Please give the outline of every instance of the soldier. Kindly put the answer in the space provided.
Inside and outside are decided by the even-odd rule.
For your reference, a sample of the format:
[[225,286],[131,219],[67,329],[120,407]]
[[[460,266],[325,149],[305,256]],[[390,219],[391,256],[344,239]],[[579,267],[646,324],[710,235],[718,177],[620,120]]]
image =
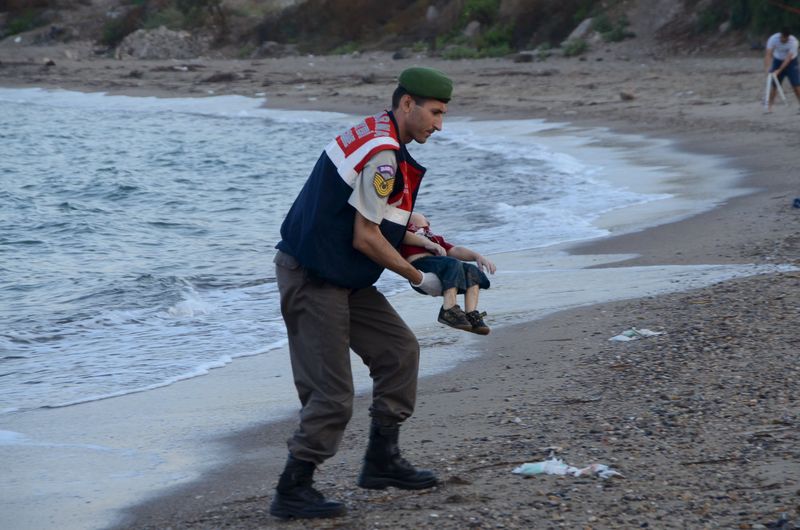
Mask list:
[[386,267],[425,292],[435,293],[442,288],[436,275],[419,271],[398,253],[425,169],[412,158],[405,147],[411,140],[422,144],[441,127],[452,92],[452,82],[443,73],[429,68],[413,67],[402,72],[392,98],[392,109],[368,118],[335,138],[324,150],[283,222],[275,259],[282,314],[286,325],[294,380],[302,406],[299,426],[288,442],[289,456],[269,512],[278,518],[336,517],[345,513],[345,504],[327,499],[311,485],[316,467],[336,453],[351,414],[354,394],[349,353],[350,348],[367,364],[373,383],[369,441],[358,485],[372,490],[392,486],[404,489],[427,489],[437,484],[437,477],[429,470],[418,470],[401,457],[398,444],[399,425],[412,414],[415,405],[420,347],[414,335],[374,284]]

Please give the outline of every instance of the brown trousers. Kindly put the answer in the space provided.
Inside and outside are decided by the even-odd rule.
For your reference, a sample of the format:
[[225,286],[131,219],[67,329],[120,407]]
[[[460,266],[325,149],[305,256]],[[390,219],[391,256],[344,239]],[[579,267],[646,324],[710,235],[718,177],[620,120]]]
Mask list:
[[295,458],[319,464],[336,453],[346,426],[352,415],[354,391],[349,350],[353,350],[369,369],[373,384],[371,416],[381,422],[401,422],[411,415],[415,407],[419,359],[419,345],[413,333],[381,293],[373,286],[355,290],[335,286],[311,276],[288,254],[279,252],[275,259],[282,314],[286,323],[294,381],[302,406],[299,426],[288,442],[289,450]]

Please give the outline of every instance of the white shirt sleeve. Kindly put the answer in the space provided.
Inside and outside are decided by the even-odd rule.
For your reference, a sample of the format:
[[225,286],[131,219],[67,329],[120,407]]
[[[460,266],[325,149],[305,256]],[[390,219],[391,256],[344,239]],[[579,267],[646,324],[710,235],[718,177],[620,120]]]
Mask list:
[[397,162],[394,150],[382,150],[368,160],[361,172],[358,174],[354,183],[353,191],[348,201],[363,217],[376,224],[380,224],[385,216],[388,198],[393,191],[397,169]]
[[774,50],[776,46],[780,43],[780,33],[776,33],[769,37],[766,44],[766,48],[768,49],[772,49]]

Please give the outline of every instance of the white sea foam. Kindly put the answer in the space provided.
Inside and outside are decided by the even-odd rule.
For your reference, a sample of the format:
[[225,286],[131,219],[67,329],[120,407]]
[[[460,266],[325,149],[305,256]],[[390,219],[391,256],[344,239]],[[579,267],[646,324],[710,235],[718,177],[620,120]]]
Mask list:
[[202,299],[201,295],[197,293],[193,288],[185,292],[184,299],[167,309],[168,316],[180,318],[193,317],[201,315],[210,315],[215,309],[214,305]]
[[13,445],[20,444],[24,442],[26,438],[22,433],[11,431],[0,430],[0,445]]

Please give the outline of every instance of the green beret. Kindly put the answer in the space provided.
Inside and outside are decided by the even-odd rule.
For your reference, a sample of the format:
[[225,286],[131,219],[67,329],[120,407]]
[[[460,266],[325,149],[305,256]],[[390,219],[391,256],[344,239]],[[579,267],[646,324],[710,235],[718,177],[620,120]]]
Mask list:
[[400,75],[398,84],[411,94],[420,97],[440,100],[446,103],[451,99],[452,93],[452,81],[441,72],[432,68],[420,67],[414,67],[404,70]]

